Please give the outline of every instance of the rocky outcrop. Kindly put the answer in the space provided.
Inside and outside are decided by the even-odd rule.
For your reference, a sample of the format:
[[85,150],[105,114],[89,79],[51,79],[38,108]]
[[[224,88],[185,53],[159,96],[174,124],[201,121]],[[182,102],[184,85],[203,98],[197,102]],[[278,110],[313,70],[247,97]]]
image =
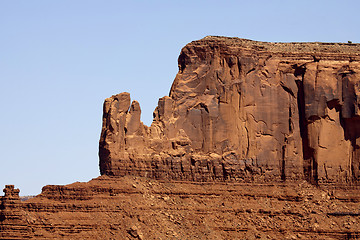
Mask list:
[[336,182],[341,183],[359,181],[360,141],[360,113],[359,109],[360,97],[360,44],[322,43],[266,43],[235,38],[215,37],[207,37],[201,40],[190,43],[182,49],[179,59],[179,71],[171,88],[169,96],[161,98],[154,112],[154,120],[149,128],[140,121],[141,110],[138,101],[131,102],[129,93],[121,93],[105,100],[102,131],[99,150],[101,174],[113,176],[135,175],[161,179],[201,181],[215,181],[258,182],[306,179],[314,183]]
[[[154,120],[149,128],[140,121],[141,110],[138,101],[131,101],[129,93],[121,93],[105,100],[102,131],[99,151],[101,176],[86,183],[75,183],[63,186],[50,185],[43,187],[41,194],[22,202],[18,190],[12,184],[4,187],[5,196],[0,197],[0,239],[247,239],[355,239],[360,237],[359,150],[360,123],[359,102],[360,46],[355,44],[297,43],[266,43],[234,38],[208,37],[185,46],[179,58],[179,72],[168,96],[161,98],[154,112]],[[322,183],[316,186],[309,183]]]
[[30,237],[29,229],[24,219],[24,215],[21,207],[21,203],[19,195],[20,190],[14,188],[14,185],[6,185],[3,191],[6,194],[2,197],[0,197],[0,239],[25,239]]
[[8,212],[17,217],[0,220],[0,239],[133,239],[282,239],[356,239],[360,237],[359,186],[314,186],[305,181],[294,183],[275,183],[267,184],[181,181],[163,181],[147,178],[128,176],[112,178],[105,175],[85,183],[75,183],[64,186],[45,186],[41,194],[24,202],[17,202],[17,206],[6,204],[0,213]]

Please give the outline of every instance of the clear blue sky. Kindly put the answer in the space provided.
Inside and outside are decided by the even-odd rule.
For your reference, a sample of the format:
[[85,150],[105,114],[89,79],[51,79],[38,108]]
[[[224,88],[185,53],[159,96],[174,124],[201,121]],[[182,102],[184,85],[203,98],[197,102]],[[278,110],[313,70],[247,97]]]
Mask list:
[[87,181],[98,176],[98,141],[100,137],[103,99],[126,90],[131,93],[132,99],[139,100],[142,110],[142,120],[147,124],[151,124],[153,111],[160,97],[167,95],[177,71],[177,58],[182,47],[189,42],[210,35],[217,35],[246,38],[263,41],[293,41],[360,42],[359,19],[360,1],[267,1],[165,1],[75,0],[0,0],[0,114],[0,190],[7,184],[14,184],[21,189],[20,195],[39,194],[43,185],[51,184],[67,184],[77,181]]

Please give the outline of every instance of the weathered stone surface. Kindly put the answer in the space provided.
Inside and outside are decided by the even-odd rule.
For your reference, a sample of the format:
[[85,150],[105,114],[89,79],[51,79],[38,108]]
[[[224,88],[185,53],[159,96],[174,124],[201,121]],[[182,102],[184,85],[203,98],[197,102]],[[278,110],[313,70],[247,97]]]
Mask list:
[[19,189],[15,189],[13,185],[6,185],[3,191],[6,194],[2,197],[0,197],[0,239],[22,239],[30,237],[30,230],[24,219],[24,212],[22,211],[20,198],[19,195]]
[[[360,45],[354,44],[298,43],[265,43],[233,38],[207,37],[201,40],[190,43],[183,49],[179,58],[179,72],[168,96],[161,98],[154,112],[154,120],[149,128],[140,121],[141,110],[139,103],[131,100],[129,93],[121,93],[105,100],[102,131],[99,151],[101,176],[86,183],[75,183],[63,186],[50,185],[44,187],[41,194],[25,201],[20,201],[19,190],[8,184],[4,190],[5,196],[0,197],[0,239],[249,239],[355,239],[360,237],[359,139],[360,133],[359,100]],[[309,183],[322,183],[316,186]]]
[[0,219],[0,239],[169,239],[311,239],[357,239],[360,235],[359,186],[315,186],[304,181],[300,182],[263,184],[241,183],[178,181],[171,182],[139,177],[128,176],[112,178],[105,175],[85,183],[75,183],[64,186],[45,185],[41,194],[24,202],[1,205],[0,214],[11,213],[14,218],[8,218],[4,221]]
[[[359,180],[359,147],[360,125],[359,114],[360,46],[355,44],[301,43],[266,43],[234,38],[214,37],[207,37],[201,40],[190,43],[182,49],[179,59],[179,71],[172,86],[169,96],[161,98],[154,112],[154,120],[150,127],[144,126],[140,121],[140,106],[135,100],[129,109],[130,102],[128,92],[113,96],[105,101],[104,108],[103,129],[100,141],[100,168],[102,174],[121,176],[129,174],[164,179],[204,181],[272,181],[306,179],[312,182],[351,182]],[[125,107],[118,111],[117,104]],[[114,122],[114,127],[108,123]]]

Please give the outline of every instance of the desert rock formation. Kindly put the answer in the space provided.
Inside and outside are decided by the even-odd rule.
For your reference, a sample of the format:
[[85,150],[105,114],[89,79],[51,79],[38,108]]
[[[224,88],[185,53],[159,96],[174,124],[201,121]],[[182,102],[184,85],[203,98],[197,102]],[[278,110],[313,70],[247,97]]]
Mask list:
[[10,204],[7,193],[0,206],[0,239],[145,239],[277,239],[355,239],[360,237],[359,187],[328,186],[322,189],[303,181],[295,184],[261,184],[247,183],[164,181],[147,178],[128,176],[117,178],[104,175],[85,183],[75,183],[64,186],[49,185],[44,187],[41,194],[24,202],[15,199]]
[[18,190],[12,185],[5,185],[4,196],[0,196],[0,239],[318,239],[360,239],[360,188],[359,184],[360,138],[359,84],[360,76],[360,45],[333,43],[267,43],[235,38],[208,37],[188,44],[183,48],[179,57],[179,71],[168,96],[159,99],[151,126],[145,126],[141,121],[141,110],[138,101],[131,101],[129,93],[120,93],[105,100],[99,151],[101,176],[85,183],[78,182],[64,186],[50,185],[43,187],[41,195],[21,201]]
[[101,174],[117,176],[124,176],[129,174],[160,179],[167,179],[201,181],[273,181],[306,179],[311,182],[355,182],[359,181],[360,141],[360,120],[359,116],[360,90],[360,46],[356,44],[314,43],[265,43],[235,38],[207,37],[201,40],[192,42],[183,48],[179,57],[179,71],[172,86],[169,96],[161,98],[154,112],[154,120],[149,128],[140,121],[141,110],[138,101],[131,102],[129,93],[121,93],[105,100],[102,131],[99,150]]

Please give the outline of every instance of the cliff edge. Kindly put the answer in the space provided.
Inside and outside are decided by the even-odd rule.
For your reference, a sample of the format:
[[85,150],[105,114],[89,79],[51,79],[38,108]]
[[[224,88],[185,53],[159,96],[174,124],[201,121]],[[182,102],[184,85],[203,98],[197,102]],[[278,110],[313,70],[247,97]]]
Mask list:
[[360,113],[359,109],[360,97],[360,44],[328,43],[276,43],[260,42],[237,38],[217,37],[208,36],[203,39],[191,42],[183,48],[178,60],[179,70],[168,96],[160,98],[150,127],[144,125],[140,120],[141,109],[137,101],[131,101],[129,93],[121,93],[105,100],[104,106],[103,123],[99,150],[101,174],[115,176],[134,175],[162,179],[205,181],[261,182],[305,179],[313,183],[347,183],[359,181],[360,141]]

